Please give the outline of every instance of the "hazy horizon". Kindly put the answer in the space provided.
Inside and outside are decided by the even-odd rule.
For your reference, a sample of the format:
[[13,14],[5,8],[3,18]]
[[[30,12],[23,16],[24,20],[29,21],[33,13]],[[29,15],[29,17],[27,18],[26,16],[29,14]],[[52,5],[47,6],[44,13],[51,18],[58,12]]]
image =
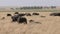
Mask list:
[[60,1],[60,0],[0,0],[0,6],[60,6],[60,3],[59,5]]

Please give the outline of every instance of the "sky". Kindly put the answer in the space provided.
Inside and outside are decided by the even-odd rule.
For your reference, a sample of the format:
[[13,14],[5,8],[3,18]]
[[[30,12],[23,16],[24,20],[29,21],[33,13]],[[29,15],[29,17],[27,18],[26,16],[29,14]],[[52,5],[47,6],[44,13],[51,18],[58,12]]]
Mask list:
[[60,6],[60,0],[0,0],[0,6]]

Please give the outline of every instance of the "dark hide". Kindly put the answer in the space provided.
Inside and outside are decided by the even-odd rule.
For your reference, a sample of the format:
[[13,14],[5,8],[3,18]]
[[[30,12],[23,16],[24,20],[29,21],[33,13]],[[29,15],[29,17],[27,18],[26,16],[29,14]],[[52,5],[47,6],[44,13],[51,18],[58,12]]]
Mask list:
[[39,13],[34,13],[31,15],[39,15]]
[[7,16],[13,16],[11,14],[7,14]]
[[50,16],[60,16],[60,13],[51,13]]
[[26,16],[31,16],[31,14],[30,13],[26,13]]
[[17,12],[13,13],[16,14],[20,14]]
[[27,24],[27,19],[24,17],[19,17],[18,19],[18,23],[22,23]]

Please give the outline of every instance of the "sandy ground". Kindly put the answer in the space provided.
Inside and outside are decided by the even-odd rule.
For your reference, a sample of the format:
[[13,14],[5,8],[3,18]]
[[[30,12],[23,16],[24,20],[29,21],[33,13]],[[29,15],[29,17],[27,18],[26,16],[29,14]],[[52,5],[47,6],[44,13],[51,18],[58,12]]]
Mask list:
[[[53,17],[55,16],[50,16],[50,13],[52,12],[38,12],[41,14],[38,16],[31,16],[25,17],[28,19],[28,24],[19,24],[16,22],[11,22],[11,17],[7,17],[6,15],[7,13],[11,13],[13,16],[14,12],[0,12],[0,34],[60,34],[60,17],[59,16]],[[41,22],[39,23],[33,23],[35,22],[31,23],[29,21],[31,19],[32,19],[37,22]],[[2,17],[4,17],[6,18],[2,20]],[[40,17],[42,16],[47,16],[45,17]],[[30,13],[32,13],[31,11]]]

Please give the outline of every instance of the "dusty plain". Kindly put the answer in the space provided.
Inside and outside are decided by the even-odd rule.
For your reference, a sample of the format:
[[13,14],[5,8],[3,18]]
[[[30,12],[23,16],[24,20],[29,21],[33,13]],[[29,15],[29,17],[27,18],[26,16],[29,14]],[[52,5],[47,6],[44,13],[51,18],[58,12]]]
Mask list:
[[[53,12],[37,12],[41,15],[37,16],[26,16],[28,23],[29,24],[19,24],[16,22],[11,22],[11,17],[5,16],[9,13],[13,15],[14,15],[14,12],[0,12],[0,34],[60,34],[60,17],[58,16],[51,16],[49,15]],[[40,22],[38,23],[33,23],[35,22],[31,23],[28,21],[31,19],[32,19],[37,22]],[[27,12],[27,13],[31,13],[32,14],[34,12]],[[2,17],[4,17],[6,18],[2,20]],[[18,12],[20,13],[24,13],[26,12]],[[45,16],[46,17],[41,17],[41,16]]]

